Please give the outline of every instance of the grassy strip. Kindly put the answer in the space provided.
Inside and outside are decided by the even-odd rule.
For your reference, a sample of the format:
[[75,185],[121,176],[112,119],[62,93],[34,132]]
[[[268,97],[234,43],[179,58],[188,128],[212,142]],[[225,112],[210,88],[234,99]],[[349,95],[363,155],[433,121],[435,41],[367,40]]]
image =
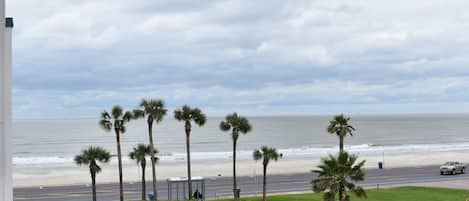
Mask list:
[[[367,190],[368,197],[360,199],[361,198],[352,197],[352,200],[375,201],[464,201],[469,200],[469,190],[448,189],[444,188],[413,187],[401,187],[397,188],[393,188],[376,190]],[[308,193],[304,194],[280,195],[269,196],[267,201],[322,201],[321,194]],[[260,197],[246,197],[241,199],[243,201],[260,201],[263,199]],[[229,201],[233,199],[225,199],[219,201]]]
[[[353,196],[350,198],[354,201],[469,201],[469,190],[452,189],[444,188],[422,187],[400,187],[396,188],[390,188],[377,190],[375,189],[371,190],[367,190],[368,198],[357,198]],[[268,201],[322,201],[322,194],[308,193],[303,194],[276,195],[268,196]],[[245,197],[241,198],[241,201],[261,201],[263,197],[256,197]],[[232,199],[221,199],[217,201],[232,201]]]

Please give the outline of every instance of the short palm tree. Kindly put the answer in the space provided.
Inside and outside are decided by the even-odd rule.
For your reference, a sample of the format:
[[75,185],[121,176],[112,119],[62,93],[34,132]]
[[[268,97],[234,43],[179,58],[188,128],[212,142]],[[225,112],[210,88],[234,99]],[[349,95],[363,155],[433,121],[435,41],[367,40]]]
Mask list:
[[76,164],[81,165],[88,165],[90,171],[92,183],[92,195],[93,201],[96,201],[96,174],[100,172],[102,170],[100,166],[99,166],[97,162],[108,163],[111,157],[110,153],[104,149],[99,147],[92,147],[92,146],[87,149],[83,150],[79,155],[75,156],[74,160]]
[[206,121],[206,117],[199,108],[192,108],[187,105],[184,105],[183,107],[174,111],[174,116],[176,120],[184,122],[186,139],[187,162],[188,180],[188,186],[189,200],[192,199],[192,181],[191,172],[190,151],[190,134],[192,127],[191,122],[192,122],[196,123],[199,127],[204,125]]
[[134,160],[141,166],[142,170],[142,181],[141,186],[142,184],[142,189],[141,200],[146,200],[146,187],[145,176],[146,158],[147,156],[151,157],[149,158],[154,161],[152,164],[156,163],[158,159],[155,155],[157,152],[157,150],[152,148],[151,145],[138,144],[137,147],[134,147],[132,152],[129,153],[129,157],[133,160]]
[[239,137],[240,134],[245,134],[251,131],[252,127],[247,118],[240,116],[236,113],[234,113],[226,116],[224,121],[220,122],[219,128],[223,131],[231,131],[231,135],[233,144],[233,187],[234,199],[238,200],[236,193],[237,186],[236,177],[236,151],[237,141]]
[[323,199],[325,201],[335,201],[337,193],[339,197],[338,201],[349,201],[350,197],[347,193],[347,189],[359,197],[366,197],[366,194],[363,188],[355,185],[355,182],[363,181],[365,176],[364,167],[365,161],[362,161],[356,164],[357,156],[348,154],[348,153],[344,151],[339,153],[337,157],[331,155],[327,158],[323,158],[320,165],[318,166],[318,170],[311,171],[318,174],[318,178],[312,181],[314,193],[324,192]]
[[[166,114],[167,110],[165,108],[165,103],[161,100],[156,100],[152,99],[148,100],[143,99],[140,104],[140,109],[134,110],[134,118],[146,118],[148,127],[149,143],[152,149],[155,149],[153,138],[153,123],[156,122],[156,124],[160,123],[163,119]],[[156,201],[158,197],[157,195],[156,176],[156,169],[154,161],[157,161],[152,159],[152,175],[153,193]],[[152,154],[151,158],[155,157]],[[153,153],[155,152],[150,152]]]
[[349,125],[349,122],[350,118],[345,116],[343,114],[335,116],[334,116],[333,120],[331,120],[327,130],[330,134],[336,134],[339,138],[339,150],[340,152],[344,151],[344,137],[348,135],[353,136],[353,131],[355,131],[355,129],[353,126]]
[[261,148],[254,151],[253,154],[253,159],[257,161],[262,160],[263,170],[263,201],[266,201],[266,177],[267,167],[269,163],[271,160],[276,161],[278,160],[279,156],[279,155],[276,149],[274,148],[270,148],[266,146],[262,146]]
[[109,131],[114,130],[116,138],[117,146],[118,165],[119,171],[120,197],[120,201],[124,201],[123,188],[122,160],[121,153],[120,138],[121,134],[125,133],[126,129],[125,124],[130,121],[132,117],[132,113],[128,111],[124,112],[121,106],[114,106],[110,114],[106,111],[102,112],[101,116],[100,125],[105,131]]

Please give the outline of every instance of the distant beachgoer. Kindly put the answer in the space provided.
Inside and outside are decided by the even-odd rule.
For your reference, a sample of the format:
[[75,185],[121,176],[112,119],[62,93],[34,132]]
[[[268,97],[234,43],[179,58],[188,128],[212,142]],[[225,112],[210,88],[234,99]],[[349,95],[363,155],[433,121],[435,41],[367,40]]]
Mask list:
[[202,195],[198,190],[197,188],[193,195],[194,198],[197,199],[202,199]]
[[280,158],[283,158],[283,153],[280,153]]

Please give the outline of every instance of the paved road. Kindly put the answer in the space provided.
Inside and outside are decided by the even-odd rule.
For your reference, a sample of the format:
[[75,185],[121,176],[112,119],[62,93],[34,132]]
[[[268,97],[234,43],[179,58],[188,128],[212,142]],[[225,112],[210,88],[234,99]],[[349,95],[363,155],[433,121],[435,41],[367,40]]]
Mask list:
[[[406,168],[400,168],[381,170],[367,170],[366,180],[360,185],[370,188],[376,187],[378,183],[382,187],[387,186],[396,186],[418,184],[445,181],[445,182],[458,180],[469,179],[469,174],[457,175],[439,175],[438,166],[424,166],[426,167]],[[83,185],[78,186],[52,187],[46,187],[42,189],[36,188],[16,188],[14,192],[15,201],[26,201],[30,200],[39,201],[90,201],[90,187]],[[268,178],[268,193],[276,193],[300,191],[311,191],[311,186],[310,181],[316,176],[306,173],[304,174],[278,175],[270,175]],[[221,177],[219,178],[206,180],[207,197],[213,198],[231,196],[231,192],[232,178]],[[238,177],[238,184],[242,191],[242,195],[253,195],[260,194],[262,178],[260,177]],[[114,201],[118,200],[118,184],[105,184],[103,185],[98,185],[98,199],[101,201]],[[140,198],[140,183],[133,184],[125,183],[125,196],[126,200],[135,200]],[[159,189],[159,199],[167,199],[167,183],[164,181],[158,183]],[[151,184],[147,182],[147,190],[151,189]]]

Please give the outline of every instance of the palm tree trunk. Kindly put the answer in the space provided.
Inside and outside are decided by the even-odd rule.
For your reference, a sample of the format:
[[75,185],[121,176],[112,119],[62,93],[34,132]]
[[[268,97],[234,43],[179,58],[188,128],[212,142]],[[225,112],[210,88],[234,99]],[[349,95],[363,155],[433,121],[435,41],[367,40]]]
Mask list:
[[344,150],[344,136],[340,135],[339,138],[339,152],[343,152]]
[[190,146],[190,123],[187,123],[186,121],[186,144],[187,158],[187,162],[188,180],[188,186],[189,200],[193,199],[192,198],[192,182],[191,171]]
[[96,173],[92,170],[90,170],[91,174],[92,184],[92,197],[93,201],[96,201],[97,200],[96,193]]
[[236,144],[237,144],[236,140],[233,140],[233,190],[234,200],[238,200],[240,198],[237,198],[236,191],[237,187],[236,176]]
[[266,178],[267,164],[264,164],[263,167],[263,201],[266,201]]
[[153,140],[152,132],[152,128],[153,120],[149,118],[148,121],[149,136],[149,140],[152,150],[151,154],[152,170],[152,181],[153,193],[155,200],[158,200],[157,191],[157,186],[156,181],[157,183],[156,176],[156,164],[154,152],[153,150],[155,150]]
[[141,165],[142,169],[142,196],[141,200],[147,200],[145,199],[146,197],[146,186],[145,182],[146,184],[145,179],[145,167],[146,165],[144,161],[143,160]]
[[118,130],[116,128],[116,134],[117,148],[118,160],[119,178],[119,185],[120,201],[124,201],[123,186],[123,179],[122,168],[121,153],[120,138],[120,134]]
[[339,185],[339,201],[345,201],[344,197],[345,199],[344,192],[345,188],[343,182],[340,182]]

